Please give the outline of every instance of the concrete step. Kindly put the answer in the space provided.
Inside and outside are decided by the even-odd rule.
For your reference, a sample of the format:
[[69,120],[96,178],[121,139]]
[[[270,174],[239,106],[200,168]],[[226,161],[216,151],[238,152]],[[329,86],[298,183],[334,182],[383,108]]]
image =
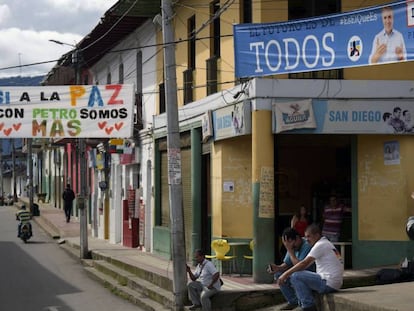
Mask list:
[[161,304],[145,296],[141,293],[124,285],[120,284],[117,280],[93,267],[85,267],[85,270],[90,277],[100,282],[105,287],[109,289],[112,293],[117,295],[125,299],[138,306],[142,309],[149,311],[153,311],[172,310],[171,308],[168,308]]
[[171,279],[160,274],[155,271],[151,271],[143,267],[139,267],[133,264],[129,264],[122,259],[118,259],[113,257],[110,257],[96,251],[92,251],[91,255],[93,260],[102,260],[108,262],[122,270],[127,271],[136,276],[157,286],[168,291],[173,292],[173,284]]
[[76,247],[73,247],[73,245],[67,244],[65,239],[60,239],[58,241],[60,248],[64,250],[70,257],[77,261],[82,263],[82,261],[80,257],[80,248]]
[[166,290],[147,281],[140,278],[134,274],[117,267],[111,264],[106,261],[100,260],[93,260],[93,265],[95,269],[107,275],[116,280],[119,284],[123,286],[127,286],[132,289],[153,300],[168,308],[173,305],[173,295],[171,291]]
[[41,227],[42,227],[45,232],[54,239],[60,239],[60,233],[56,226],[55,226],[48,221],[46,220],[48,219],[36,216],[31,219],[36,223]]

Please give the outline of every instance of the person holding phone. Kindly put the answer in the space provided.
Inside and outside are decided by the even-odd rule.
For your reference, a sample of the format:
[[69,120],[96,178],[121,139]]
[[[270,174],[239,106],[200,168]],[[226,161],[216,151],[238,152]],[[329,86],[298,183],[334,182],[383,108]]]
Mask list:
[[[268,273],[274,274],[274,279],[277,281],[279,277],[283,272],[287,270],[302,260],[307,256],[311,249],[311,245],[303,238],[300,235],[295,229],[291,228],[286,228],[282,234],[282,242],[286,248],[287,252],[283,261],[280,265],[274,264],[273,263],[268,265],[267,270]],[[291,285],[289,281],[279,285],[281,291],[283,295],[287,301],[287,304],[281,307],[279,310],[291,310],[295,309],[298,305],[298,300],[295,291]],[[308,270],[315,271],[315,265],[308,267]]]

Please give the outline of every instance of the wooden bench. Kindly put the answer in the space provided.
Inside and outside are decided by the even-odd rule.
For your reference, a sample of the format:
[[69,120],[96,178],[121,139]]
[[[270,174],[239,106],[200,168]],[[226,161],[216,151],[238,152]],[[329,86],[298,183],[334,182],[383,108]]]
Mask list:
[[46,199],[47,193],[37,193],[38,202],[43,201],[41,202],[46,203]]

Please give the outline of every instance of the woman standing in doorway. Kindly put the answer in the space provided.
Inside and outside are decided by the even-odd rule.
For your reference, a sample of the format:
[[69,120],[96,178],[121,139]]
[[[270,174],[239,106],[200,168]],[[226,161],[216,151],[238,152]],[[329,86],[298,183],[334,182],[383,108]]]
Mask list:
[[304,237],[304,234],[307,227],[310,224],[306,207],[302,204],[296,214],[292,217],[291,222],[291,228],[295,229],[300,235],[302,237]]

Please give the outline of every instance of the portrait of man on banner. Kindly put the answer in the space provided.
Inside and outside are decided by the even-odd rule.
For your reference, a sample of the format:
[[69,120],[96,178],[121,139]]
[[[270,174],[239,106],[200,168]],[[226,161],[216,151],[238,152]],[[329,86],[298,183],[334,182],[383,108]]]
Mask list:
[[372,47],[372,51],[369,60],[370,64],[374,64],[384,62],[390,62],[403,61],[407,59],[405,42],[402,34],[394,28],[394,13],[392,7],[388,6],[382,8],[381,13],[381,19],[384,27],[375,37],[373,41]]

